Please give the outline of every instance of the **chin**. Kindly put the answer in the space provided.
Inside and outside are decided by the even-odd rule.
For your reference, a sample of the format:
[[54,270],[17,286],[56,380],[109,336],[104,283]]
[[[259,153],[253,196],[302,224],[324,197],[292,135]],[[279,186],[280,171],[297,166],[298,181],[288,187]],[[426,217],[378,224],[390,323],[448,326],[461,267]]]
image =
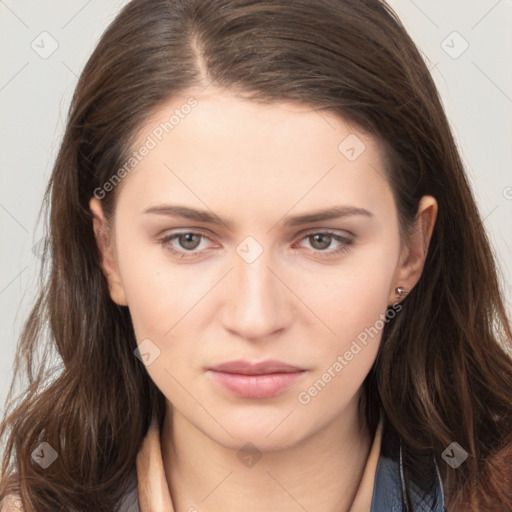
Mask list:
[[298,417],[298,411],[294,411],[295,406],[291,404],[275,406],[270,410],[258,409],[253,406],[246,407],[239,405],[234,405],[216,413],[211,413],[217,418],[222,418],[221,424],[223,428],[213,428],[209,425],[208,431],[203,430],[208,436],[220,444],[231,449],[238,450],[247,443],[252,443],[261,451],[274,451],[288,448],[297,444],[310,435],[309,429],[303,418]]
[[269,436],[267,432],[257,428],[239,426],[238,428],[230,430],[233,438],[226,435],[219,438],[212,437],[213,440],[224,447],[238,452],[248,450],[254,446],[255,452],[270,452],[284,450],[292,447],[300,443],[306,435],[302,436],[300,432],[284,429],[279,433],[274,433]]

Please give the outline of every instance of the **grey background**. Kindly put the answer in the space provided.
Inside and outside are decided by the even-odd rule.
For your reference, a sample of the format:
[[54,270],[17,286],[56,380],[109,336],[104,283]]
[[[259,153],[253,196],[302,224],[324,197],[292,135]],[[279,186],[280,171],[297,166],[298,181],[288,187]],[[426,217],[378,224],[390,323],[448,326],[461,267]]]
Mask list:
[[[1,246],[0,289],[1,334],[0,343],[0,408],[3,404],[11,376],[16,342],[34,296],[39,260],[32,249],[42,235],[41,227],[35,224],[45,186],[58,150],[69,102],[79,74],[103,31],[126,1],[75,0],[71,1],[0,0],[0,178],[0,224]],[[512,25],[512,0],[390,0],[391,5],[424,55],[440,92],[467,169],[481,213],[500,263],[509,311],[512,297],[512,177],[511,173],[512,153],[512,38],[509,30]],[[43,54],[52,50],[52,45],[59,44],[50,56]]]

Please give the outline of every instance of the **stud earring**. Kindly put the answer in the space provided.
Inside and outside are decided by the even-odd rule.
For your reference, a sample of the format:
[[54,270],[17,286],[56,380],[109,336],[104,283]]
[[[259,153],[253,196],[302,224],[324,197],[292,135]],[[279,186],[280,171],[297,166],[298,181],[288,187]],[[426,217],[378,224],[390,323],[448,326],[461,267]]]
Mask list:
[[404,287],[400,286],[395,289],[396,295],[400,298],[402,298],[404,296],[408,293],[405,289]]

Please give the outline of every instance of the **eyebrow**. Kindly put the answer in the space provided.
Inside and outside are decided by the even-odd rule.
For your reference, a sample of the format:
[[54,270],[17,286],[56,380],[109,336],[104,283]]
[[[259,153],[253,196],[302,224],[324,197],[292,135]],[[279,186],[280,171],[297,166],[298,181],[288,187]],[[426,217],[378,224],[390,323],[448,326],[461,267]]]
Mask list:
[[[232,223],[211,211],[197,209],[181,205],[170,205],[164,204],[150,207],[144,210],[142,214],[156,214],[174,217],[183,218],[189,220],[216,225],[225,225],[232,231]],[[294,216],[285,217],[284,227],[293,227],[309,223],[341,218],[357,215],[369,217],[374,217],[370,211],[363,208],[348,206],[335,206],[327,209],[317,210]]]

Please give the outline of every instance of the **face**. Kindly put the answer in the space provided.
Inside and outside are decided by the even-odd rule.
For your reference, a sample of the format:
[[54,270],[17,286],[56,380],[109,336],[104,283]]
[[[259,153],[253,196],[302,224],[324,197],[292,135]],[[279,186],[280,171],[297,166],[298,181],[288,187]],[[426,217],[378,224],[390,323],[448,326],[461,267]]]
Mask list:
[[[141,132],[133,150],[152,146],[119,185],[110,250],[105,250],[103,264],[113,301],[129,307],[134,329],[149,375],[168,400],[177,419],[224,445],[237,447],[250,440],[262,449],[286,448],[313,435],[354,409],[362,383],[376,358],[388,306],[396,302],[395,287],[411,288],[421,273],[423,242],[403,244],[399,236],[397,212],[377,142],[341,119],[307,106],[289,103],[262,105],[217,90],[208,94],[194,93],[195,108],[183,109],[192,93],[175,98],[159,110]],[[97,236],[101,242],[102,205],[95,197],[91,202]],[[179,110],[171,130],[161,128]],[[430,237],[427,222],[422,239]]]

